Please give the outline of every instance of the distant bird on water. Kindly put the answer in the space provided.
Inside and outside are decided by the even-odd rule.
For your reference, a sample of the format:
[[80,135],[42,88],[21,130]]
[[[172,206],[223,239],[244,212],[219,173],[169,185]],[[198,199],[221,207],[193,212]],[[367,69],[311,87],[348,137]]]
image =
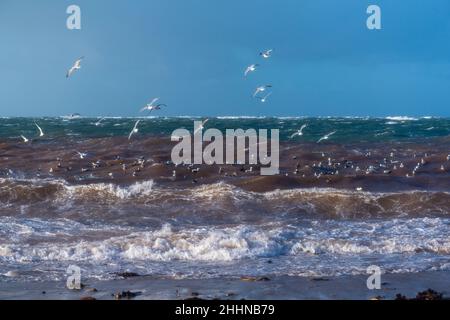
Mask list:
[[78,151],[75,152],[79,155],[80,159],[85,159],[86,158],[88,154],[87,153],[83,153]]
[[81,69],[81,63],[84,58],[83,56],[76,61],[75,62],[73,66],[69,69],[66,75],[66,78],[68,78],[76,71],[80,69]]
[[29,138],[28,140],[24,135],[21,135],[22,140],[23,138],[24,143],[25,143],[29,142]]

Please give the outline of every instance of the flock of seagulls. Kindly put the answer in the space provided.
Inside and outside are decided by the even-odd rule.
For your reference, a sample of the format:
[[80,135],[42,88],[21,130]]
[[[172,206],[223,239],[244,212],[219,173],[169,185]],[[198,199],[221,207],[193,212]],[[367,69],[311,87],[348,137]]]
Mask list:
[[[257,87],[252,97],[257,99],[262,103],[268,102],[267,101],[267,100],[272,94],[272,92],[267,93],[266,95],[262,96],[258,95],[260,94],[267,91],[268,89],[272,88],[272,85],[269,84],[263,85]],[[251,73],[255,72],[260,66],[260,64],[254,63],[256,64],[252,64],[245,69],[244,73],[244,77],[248,77]],[[269,49],[262,52],[260,52],[260,56],[264,59],[268,59],[272,57],[273,49]]]
[[[272,92],[268,92],[273,86],[269,84],[257,86],[252,96],[264,103],[265,103],[272,94]],[[154,111],[161,110],[162,107],[167,107],[167,105],[163,103],[158,103],[161,98],[154,98],[151,102],[146,104],[143,108],[140,109],[140,112],[148,111],[148,115]],[[81,69],[81,64],[84,58],[82,57],[75,61],[71,68],[67,71],[66,78],[70,78],[75,72]],[[260,67],[260,64],[252,64],[245,69],[244,76],[247,77],[254,72]],[[142,120],[137,120],[134,125],[128,136],[128,140],[131,140],[133,136],[139,132],[139,125]],[[294,139],[296,137],[300,137],[304,135],[304,131],[308,126],[308,124],[303,124],[300,129],[293,133],[290,137],[290,139]],[[423,159],[419,162],[418,162],[411,175],[406,176],[414,176],[419,169],[426,165],[426,161]],[[338,131],[333,131],[321,137],[317,142],[318,143],[329,140]],[[274,50],[270,49],[260,53],[260,56],[264,59],[268,59],[272,57],[273,51]],[[38,131],[38,137],[44,137],[45,135],[44,130],[40,127],[38,123],[34,122],[34,124]],[[199,127],[194,130],[194,135],[204,128],[209,119],[205,119]],[[89,154],[77,151],[76,153],[80,159],[85,159]],[[395,170],[404,168],[403,163],[393,165],[392,171]],[[107,117],[103,117],[93,124],[99,127],[106,118]],[[26,143],[30,142],[30,139],[21,134],[21,139]],[[368,174],[376,171],[375,167],[369,168],[365,171]],[[330,166],[332,165],[331,158],[327,161]],[[447,157],[447,161],[450,161],[450,153]],[[358,171],[360,170],[357,166],[354,170]],[[264,95],[260,95],[263,93],[267,93]],[[442,165],[441,169],[444,170]]]

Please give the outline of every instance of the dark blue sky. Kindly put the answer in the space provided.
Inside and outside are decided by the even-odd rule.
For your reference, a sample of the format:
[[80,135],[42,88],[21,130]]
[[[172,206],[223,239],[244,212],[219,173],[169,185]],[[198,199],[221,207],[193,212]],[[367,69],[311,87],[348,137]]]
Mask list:
[[[423,115],[450,116],[450,0],[416,0],[402,1],[380,0],[148,0],[109,1],[105,0],[0,0],[0,116],[58,116],[77,112],[84,115],[135,116],[143,105],[154,97],[159,97],[170,106],[158,114],[162,116],[200,115],[313,116],[350,116]],[[366,28],[366,10],[369,4],[378,4],[382,10],[382,31],[371,31]],[[71,4],[80,5],[82,12],[82,31],[66,30],[66,7]],[[273,94],[265,105],[251,98],[256,86],[268,83],[273,84]],[[64,77],[67,69],[81,55],[86,56],[82,70],[68,80]],[[242,78],[245,67],[253,63],[261,63],[263,67],[247,79]],[[260,61],[259,52],[267,47],[276,50],[271,61]]]

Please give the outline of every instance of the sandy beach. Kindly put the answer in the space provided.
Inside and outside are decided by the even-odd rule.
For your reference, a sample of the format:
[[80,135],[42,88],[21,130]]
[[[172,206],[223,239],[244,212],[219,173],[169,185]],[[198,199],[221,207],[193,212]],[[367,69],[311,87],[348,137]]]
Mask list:
[[401,294],[409,298],[413,298],[420,292],[431,289],[444,294],[444,298],[448,298],[450,294],[448,290],[450,281],[450,272],[424,272],[415,274],[387,274],[382,276],[382,290],[368,290],[366,284],[366,276],[353,276],[311,278],[283,276],[257,281],[246,281],[239,279],[172,280],[162,279],[154,279],[147,277],[139,277],[120,280],[104,281],[87,280],[81,290],[68,290],[62,282],[1,283],[0,300],[75,300],[93,298],[100,300],[115,300],[114,294],[125,291],[137,293],[135,300],[184,300],[188,299],[223,300],[317,300],[364,300],[377,299],[394,300],[397,294]]

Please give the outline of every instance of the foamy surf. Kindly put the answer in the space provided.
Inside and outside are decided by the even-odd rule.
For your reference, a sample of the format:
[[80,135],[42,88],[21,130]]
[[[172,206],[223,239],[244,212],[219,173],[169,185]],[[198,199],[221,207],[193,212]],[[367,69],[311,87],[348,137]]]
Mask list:
[[[118,270],[132,269],[144,274],[165,277],[212,277],[222,275],[238,277],[253,269],[253,273],[271,275],[325,275],[362,274],[373,261],[391,272],[417,272],[429,270],[449,270],[450,241],[447,235],[450,219],[421,218],[408,220],[396,219],[389,221],[374,220],[365,222],[304,220],[301,224],[285,226],[276,224],[224,227],[206,227],[178,228],[167,224],[156,230],[127,230],[112,226],[100,227],[91,227],[60,221],[56,224],[49,223],[50,232],[45,236],[36,237],[45,221],[2,221],[0,235],[5,238],[14,232],[17,236],[9,240],[3,240],[0,246],[0,272],[6,273],[21,265],[39,269],[49,265],[58,266],[56,273],[62,273],[64,266],[74,263],[84,267],[90,276],[98,278],[108,278]],[[81,236],[94,232],[103,239],[78,241]],[[282,263],[267,264],[268,259],[276,259]],[[65,235],[66,241],[62,243],[55,238]]]

